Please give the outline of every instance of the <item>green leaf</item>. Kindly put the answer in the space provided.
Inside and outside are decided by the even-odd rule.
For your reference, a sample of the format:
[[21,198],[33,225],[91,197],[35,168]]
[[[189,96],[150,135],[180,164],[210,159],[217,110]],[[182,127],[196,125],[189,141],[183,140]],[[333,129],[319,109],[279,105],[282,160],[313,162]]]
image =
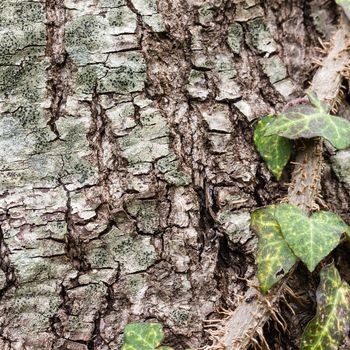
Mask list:
[[332,263],[321,270],[321,279],[320,284],[317,290],[317,312],[315,317],[306,327],[301,340],[301,350],[337,350],[344,340],[349,330],[350,314],[350,288],[346,282],[342,282],[339,273]]
[[158,323],[131,323],[126,326],[124,330],[124,344],[120,350],[172,350],[172,348],[164,346],[159,347],[164,338],[164,334],[162,329],[162,325]]
[[258,236],[258,245],[257,260],[258,278],[260,283],[260,287],[263,293],[265,293],[288,272],[297,261],[296,257],[288,246],[281,233],[279,224],[275,219],[274,214],[276,206],[272,205],[270,206],[256,210],[252,213],[251,220],[251,225]]
[[336,0],[336,3],[341,6],[343,10],[348,18],[349,20],[350,18],[350,0]]
[[267,126],[276,118],[270,114],[269,116],[263,117],[257,124],[254,131],[254,142],[258,151],[264,160],[267,164],[267,166],[276,178],[278,181],[282,174],[283,169],[288,162],[292,151],[292,142],[285,138],[277,135],[265,136],[267,130]]
[[299,105],[291,108],[287,111],[277,116],[267,127],[265,134],[266,136],[277,135],[291,139],[306,138],[323,137],[329,141],[335,148],[340,149],[347,148],[350,144],[350,122],[343,118],[333,116],[328,113],[327,107],[318,100],[315,95],[309,94],[309,98],[312,104],[313,105]]
[[349,232],[350,228],[334,213],[323,211],[319,211],[315,213],[310,217],[301,209],[296,206],[289,204],[280,204],[275,211],[275,217],[281,228],[282,234],[295,255],[303,261],[311,272],[314,270],[318,263],[334,249],[338,245],[340,236],[343,232]]

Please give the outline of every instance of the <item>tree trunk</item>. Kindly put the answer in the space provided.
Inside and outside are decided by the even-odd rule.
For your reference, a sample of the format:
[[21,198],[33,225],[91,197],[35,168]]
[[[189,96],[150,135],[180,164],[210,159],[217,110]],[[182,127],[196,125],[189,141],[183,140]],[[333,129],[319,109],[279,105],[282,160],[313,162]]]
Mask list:
[[[255,276],[256,238],[249,228],[250,213],[257,207],[276,202],[287,195],[290,167],[280,182],[274,181],[252,144],[252,130],[259,117],[282,110],[286,102],[303,95],[314,72],[313,58],[317,58],[318,36],[326,40],[336,26],[338,11],[332,1],[232,0],[157,0],[2,0],[0,7],[0,224],[0,348],[5,350],[38,349],[106,350],[121,348],[124,325],[137,321],[161,322],[165,328],[167,344],[177,350],[210,344],[204,320],[218,317],[219,308],[234,308]],[[326,165],[323,177],[323,203],[349,223],[350,190],[349,151],[341,151]],[[290,328],[281,341],[277,331],[266,329],[266,336],[271,348],[296,350],[302,328],[313,312],[312,306],[293,305],[297,311],[295,317],[286,307],[281,310]],[[314,288],[314,280],[300,269],[293,287],[306,295],[305,280]],[[312,290],[307,298],[314,299]]]

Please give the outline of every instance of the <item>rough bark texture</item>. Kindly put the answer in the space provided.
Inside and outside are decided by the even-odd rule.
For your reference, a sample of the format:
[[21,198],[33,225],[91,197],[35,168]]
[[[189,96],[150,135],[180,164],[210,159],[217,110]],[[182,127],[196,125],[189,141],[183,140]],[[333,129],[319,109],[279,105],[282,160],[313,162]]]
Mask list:
[[[255,276],[254,256],[256,239],[249,229],[250,211],[286,196],[288,175],[279,184],[274,180],[254,149],[251,136],[255,119],[281,109],[286,102],[302,95],[313,72],[311,62],[318,36],[327,37],[334,27],[338,14],[331,2],[317,1],[242,0],[204,2],[199,0],[31,0],[2,0],[0,6],[0,289],[0,349],[108,350],[120,348],[123,329],[128,322],[143,320],[162,322],[165,326],[167,343],[177,349],[203,346],[209,341],[202,325],[222,306],[227,307],[248,289],[246,280]],[[323,181],[325,203],[349,222],[349,176],[346,169],[347,153],[332,157],[336,175],[344,182],[338,182],[328,165]],[[286,311],[292,327],[278,348],[291,350],[300,332],[300,316],[296,322]],[[270,330],[271,344],[277,344],[275,334]]]

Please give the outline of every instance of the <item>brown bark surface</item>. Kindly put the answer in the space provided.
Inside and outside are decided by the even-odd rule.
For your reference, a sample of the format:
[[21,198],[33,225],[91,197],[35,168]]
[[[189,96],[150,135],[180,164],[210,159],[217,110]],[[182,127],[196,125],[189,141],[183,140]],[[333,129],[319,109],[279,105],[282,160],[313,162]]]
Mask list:
[[[255,276],[256,238],[249,228],[250,213],[257,207],[277,202],[287,196],[290,165],[280,182],[275,181],[253,146],[252,133],[255,123],[262,116],[282,110],[287,102],[304,95],[315,69],[311,58],[317,58],[318,37],[327,41],[336,26],[339,13],[332,1],[229,0],[157,0],[35,0],[27,1],[3,0],[0,6],[0,348],[5,350],[40,349],[104,350],[121,348],[124,325],[137,321],[161,322],[164,326],[167,344],[176,350],[201,347],[210,344],[204,320],[218,318],[220,308],[233,309],[244,295]],[[293,289],[311,303],[305,305],[289,300],[296,313],[281,305],[289,330],[266,328],[264,333],[272,349],[297,349],[302,328],[312,315],[315,279],[300,267],[291,282]],[[328,150],[322,181],[323,205],[342,216],[349,224],[350,186],[338,181],[331,167],[332,150]],[[335,256],[343,254],[347,247],[340,247]],[[347,277],[348,266],[341,266]]]

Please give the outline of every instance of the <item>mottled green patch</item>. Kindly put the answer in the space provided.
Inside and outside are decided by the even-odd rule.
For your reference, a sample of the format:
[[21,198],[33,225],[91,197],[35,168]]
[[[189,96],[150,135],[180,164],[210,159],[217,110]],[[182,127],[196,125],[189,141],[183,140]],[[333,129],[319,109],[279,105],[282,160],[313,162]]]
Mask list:
[[110,26],[114,27],[113,30],[114,34],[129,33],[133,33],[136,31],[137,23],[137,18],[136,14],[131,11],[127,6],[124,6],[114,9],[108,11],[107,18]]
[[198,9],[199,19],[199,23],[200,23],[204,26],[210,25],[210,24],[214,19],[215,12],[215,8],[210,4],[204,4]]
[[65,25],[65,46],[68,53],[75,63],[79,65],[83,65],[90,64],[97,61],[101,62],[105,60],[105,54],[103,53],[107,45],[107,38],[105,34],[108,29],[108,23],[106,19],[100,16],[86,15],[74,19]]
[[98,88],[99,93],[113,92],[123,94],[129,94],[127,93],[142,91],[144,87],[144,82],[146,78],[146,74],[143,72],[136,72],[129,68],[125,68],[115,69],[110,69],[107,74],[100,82]]
[[235,22],[229,27],[228,32],[228,36],[227,41],[233,53],[238,54],[240,53],[242,43],[243,39],[243,30],[242,26],[239,23]]
[[274,216],[276,205],[272,205],[265,208],[255,210],[252,215],[251,224],[252,227],[257,234],[259,239],[258,244],[257,260],[258,276],[261,290],[265,293],[283,277],[292,267],[297,262],[297,258],[293,253],[284,239],[282,235],[280,227]]
[[260,154],[267,164],[267,166],[276,178],[278,181],[282,174],[284,168],[288,162],[292,151],[292,145],[291,141],[283,137],[277,135],[265,136],[267,131],[269,129],[271,122],[276,118],[272,115],[262,118],[258,123],[254,131],[254,142]]
[[128,206],[128,210],[130,214],[136,218],[138,227],[142,232],[151,234],[156,232],[160,224],[160,209],[158,205],[159,203],[155,200],[136,200],[129,205]]
[[77,73],[76,82],[77,86],[78,84],[78,90],[79,90],[84,93],[89,94],[93,93],[97,86],[99,80],[106,75],[107,69],[102,65],[88,65],[79,68]]
[[257,18],[253,19],[248,22],[248,29],[251,35],[251,39],[253,46],[257,48],[259,51],[264,52],[271,53],[276,51],[276,44],[272,37],[271,33],[267,26],[262,17]]
[[77,49],[92,51],[97,50],[101,44],[101,40],[99,40],[100,32],[106,30],[106,24],[101,17],[90,15],[86,15],[78,18],[73,21],[68,23],[65,27],[65,42],[68,49],[74,47]]
[[[151,265],[155,262],[156,255],[154,247],[150,241],[150,237],[142,236],[133,237],[131,233],[114,228],[111,231],[104,235],[97,241],[92,241],[87,248],[87,258],[92,268],[108,268],[113,267],[115,268],[122,265],[125,272],[134,272],[146,270]],[[131,225],[129,223],[129,230]]]
[[155,323],[133,323],[127,325],[124,330],[124,344],[120,350],[172,350],[172,348],[164,346],[160,346],[164,338],[164,335],[161,324]]
[[32,103],[44,98],[46,77],[45,69],[47,68],[47,62],[22,62],[21,65],[0,66],[0,98],[4,98],[10,96],[15,96],[21,100],[28,100],[24,102]]
[[187,310],[182,308],[178,308],[171,312],[171,317],[177,325],[185,325],[187,324],[189,320],[190,314],[189,310]]
[[301,209],[296,206],[289,204],[282,204],[276,207],[275,216],[280,226],[282,233],[288,244],[296,256],[300,258],[306,265],[308,269],[312,272],[320,261],[326,256],[338,245],[341,234],[346,232],[350,233],[350,227],[345,224],[343,220],[333,213],[324,211],[319,211],[315,213],[310,217]]
[[162,173],[165,173],[169,171],[174,171],[177,169],[178,165],[178,161],[174,153],[169,154],[169,155],[158,160],[156,164],[157,169]]
[[312,105],[301,105],[291,108],[286,112],[279,115],[271,122],[265,133],[266,136],[277,135],[289,138],[290,139],[323,137],[329,141],[332,145],[338,149],[342,149],[347,148],[350,144],[350,122],[345,119],[328,114],[328,108],[319,101],[315,95],[309,93],[309,97]]
[[349,286],[346,282],[342,282],[339,273],[333,264],[323,267],[320,274],[321,280],[316,294],[317,300],[317,312],[315,317],[306,327],[301,340],[301,350],[337,350],[343,343],[348,333],[350,318],[350,290]]
[[190,184],[191,184],[192,181],[191,176],[186,173],[182,171],[176,171],[178,170],[174,171],[171,171],[167,172],[164,176],[165,179],[169,184],[174,185],[179,187],[182,186],[186,186]]

